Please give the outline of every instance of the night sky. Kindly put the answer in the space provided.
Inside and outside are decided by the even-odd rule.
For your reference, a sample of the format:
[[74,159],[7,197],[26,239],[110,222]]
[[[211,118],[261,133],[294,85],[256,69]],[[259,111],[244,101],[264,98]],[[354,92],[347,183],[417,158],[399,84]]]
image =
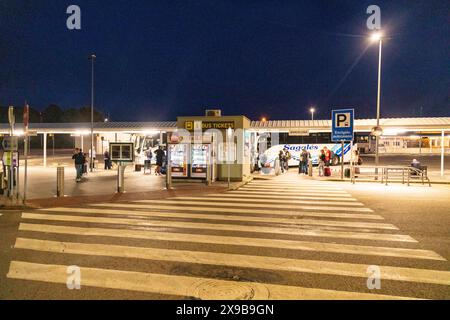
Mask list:
[[[255,120],[264,115],[271,119],[309,119],[309,105],[317,106],[317,118],[329,119],[332,107],[355,107],[357,118],[375,117],[378,47],[367,40],[366,9],[371,3],[381,6],[383,30],[391,37],[383,44],[382,117],[411,116],[450,116],[450,0],[339,1],[335,0],[312,1],[230,1],[208,0],[189,1],[57,0],[1,0],[0,5],[0,105],[22,105],[25,99],[36,109],[42,109],[52,102],[65,108],[90,105],[90,63],[87,58],[92,53],[96,53],[96,106],[114,121],[134,121],[173,120],[182,115],[202,115],[205,109],[221,109],[225,115],[244,114]],[[72,32],[66,28],[66,8],[72,4],[80,5],[82,30]]]

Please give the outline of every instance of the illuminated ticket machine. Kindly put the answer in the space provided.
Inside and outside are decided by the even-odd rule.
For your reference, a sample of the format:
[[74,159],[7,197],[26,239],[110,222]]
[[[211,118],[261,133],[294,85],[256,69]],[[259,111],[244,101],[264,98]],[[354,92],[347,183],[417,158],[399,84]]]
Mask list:
[[202,143],[200,144],[193,144],[191,148],[191,165],[190,176],[193,178],[200,178],[207,179],[208,167],[211,163],[211,158],[210,151],[211,145]]
[[190,148],[190,144],[186,143],[180,143],[178,144],[168,144],[168,148],[170,163],[171,176],[179,178],[189,178],[189,170]]

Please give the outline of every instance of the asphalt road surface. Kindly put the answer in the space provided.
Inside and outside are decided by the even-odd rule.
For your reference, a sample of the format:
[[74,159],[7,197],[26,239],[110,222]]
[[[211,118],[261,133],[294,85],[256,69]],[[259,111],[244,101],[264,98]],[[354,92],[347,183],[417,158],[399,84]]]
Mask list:
[[450,188],[446,185],[433,187],[371,184],[352,185],[336,182],[316,181],[291,173],[268,180],[256,180],[237,190],[224,193],[131,202],[87,204],[79,207],[64,207],[21,212],[2,212],[0,218],[1,250],[0,273],[0,299],[385,299],[450,299]]

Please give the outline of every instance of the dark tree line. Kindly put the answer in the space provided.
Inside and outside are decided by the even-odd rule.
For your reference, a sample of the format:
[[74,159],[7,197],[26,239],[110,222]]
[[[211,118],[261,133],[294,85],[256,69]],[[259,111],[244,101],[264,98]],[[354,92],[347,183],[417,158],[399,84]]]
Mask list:
[[[30,112],[29,119],[30,123],[57,123],[80,122],[91,122],[91,111],[90,107],[87,107],[63,109],[57,105],[51,104],[42,111],[40,111],[30,106]],[[8,123],[8,107],[0,106],[0,123]],[[14,107],[14,112],[16,120],[16,123],[22,123],[23,106],[18,107]],[[94,122],[104,122],[104,113],[94,109]]]

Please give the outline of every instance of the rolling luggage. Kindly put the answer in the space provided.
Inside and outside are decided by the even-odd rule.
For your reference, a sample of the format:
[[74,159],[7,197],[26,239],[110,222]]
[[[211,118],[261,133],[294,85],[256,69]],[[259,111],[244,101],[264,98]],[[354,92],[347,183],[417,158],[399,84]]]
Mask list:
[[325,167],[324,170],[324,176],[328,176],[327,177],[331,176],[331,169],[329,167]]

